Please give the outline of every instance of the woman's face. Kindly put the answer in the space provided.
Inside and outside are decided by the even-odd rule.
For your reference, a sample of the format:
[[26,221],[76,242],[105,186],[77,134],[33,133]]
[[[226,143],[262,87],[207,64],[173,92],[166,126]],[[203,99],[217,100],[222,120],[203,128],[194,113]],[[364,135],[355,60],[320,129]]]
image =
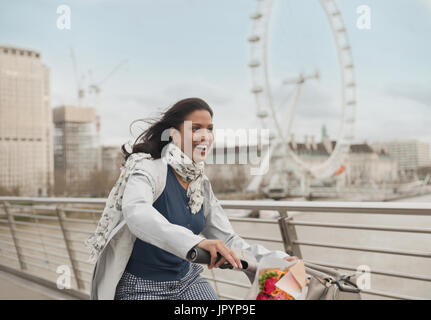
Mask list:
[[189,114],[181,125],[179,131],[181,138],[181,149],[188,157],[196,162],[204,161],[214,140],[213,125],[211,115],[207,110],[195,110]]

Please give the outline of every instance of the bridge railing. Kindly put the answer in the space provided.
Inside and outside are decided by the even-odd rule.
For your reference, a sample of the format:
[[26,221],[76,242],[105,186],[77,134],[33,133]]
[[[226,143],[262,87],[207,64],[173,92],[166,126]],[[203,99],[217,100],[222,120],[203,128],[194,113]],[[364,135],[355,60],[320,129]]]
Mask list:
[[[402,263],[389,263],[392,268],[370,268],[369,275],[383,277],[381,288],[364,288],[363,292],[367,298],[416,299],[431,298],[431,233],[431,205],[426,203],[344,202],[241,201],[220,201],[223,207],[230,210],[271,211],[279,213],[275,219],[237,217],[229,215],[230,220],[236,232],[244,239],[251,244],[255,243],[264,244],[267,248],[281,250],[309,261],[344,271],[358,272],[358,266],[351,263],[335,263],[337,257],[351,257],[352,261],[363,261],[353,254],[374,255],[370,258],[374,264],[380,261],[393,261],[388,258],[416,259],[412,263],[423,265],[425,272],[421,273],[412,272],[408,267],[401,271],[397,270]],[[0,268],[5,268],[54,283],[64,281],[64,276],[69,274],[72,281],[69,292],[81,297],[89,294],[93,264],[88,261],[88,250],[83,243],[95,229],[106,200],[102,198],[46,198],[0,197]],[[384,247],[372,245],[354,245],[337,241],[326,241],[323,233],[309,230],[328,230],[332,236],[337,230],[354,233],[358,231],[373,232],[367,236],[372,240],[378,239],[377,234],[388,233],[407,237],[410,242],[419,244],[423,249],[399,248],[391,245]],[[211,282],[222,299],[242,299],[250,286],[249,282],[239,279],[237,271],[206,269],[203,276]],[[419,218],[426,222],[419,227],[377,224],[377,217],[402,217],[414,220]],[[407,280],[422,289],[412,294],[402,293]],[[347,216],[354,217],[365,214],[367,223],[351,223]],[[332,222],[334,215],[346,218],[348,222]],[[319,218],[327,218],[326,214],[332,215],[331,219],[321,222]],[[324,261],[314,257],[330,257]],[[302,233],[310,238],[302,238]]]

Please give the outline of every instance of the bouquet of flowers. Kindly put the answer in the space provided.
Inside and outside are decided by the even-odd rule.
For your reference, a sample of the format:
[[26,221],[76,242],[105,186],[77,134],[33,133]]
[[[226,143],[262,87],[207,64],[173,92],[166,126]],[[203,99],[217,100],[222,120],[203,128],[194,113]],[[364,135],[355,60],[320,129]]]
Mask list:
[[248,295],[248,299],[263,300],[304,300],[308,290],[306,278],[305,267],[302,260],[298,260],[293,262],[289,262],[285,260],[271,257],[265,257],[260,260],[253,285]]
[[278,282],[278,280],[286,274],[286,271],[282,271],[279,269],[265,269],[260,272],[258,279],[259,293],[256,298],[256,300],[294,300],[294,297],[274,285]]

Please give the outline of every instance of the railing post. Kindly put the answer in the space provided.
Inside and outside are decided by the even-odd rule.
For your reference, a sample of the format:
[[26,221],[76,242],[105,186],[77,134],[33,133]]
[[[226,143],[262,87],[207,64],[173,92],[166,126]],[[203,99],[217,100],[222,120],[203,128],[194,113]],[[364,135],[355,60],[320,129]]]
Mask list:
[[294,243],[297,239],[297,235],[296,231],[295,226],[288,222],[293,218],[288,216],[287,210],[280,209],[279,212],[280,216],[278,220],[279,225],[286,253],[292,256],[296,256],[300,259],[302,259],[302,254],[299,245]]
[[68,255],[73,271],[78,289],[82,289],[83,288],[80,280],[78,274],[78,270],[74,260],[73,259],[72,252],[69,241],[66,235],[66,232],[64,224],[63,217],[65,214],[64,210],[59,206],[56,206],[56,212],[59,222],[60,227],[62,231],[65,244]]
[[22,258],[20,250],[15,232],[13,225],[14,225],[14,218],[10,212],[9,211],[9,203],[6,201],[3,202],[5,212],[7,216],[8,222],[9,227],[16,251],[18,260],[19,261],[20,269],[24,271],[26,268],[26,266]]

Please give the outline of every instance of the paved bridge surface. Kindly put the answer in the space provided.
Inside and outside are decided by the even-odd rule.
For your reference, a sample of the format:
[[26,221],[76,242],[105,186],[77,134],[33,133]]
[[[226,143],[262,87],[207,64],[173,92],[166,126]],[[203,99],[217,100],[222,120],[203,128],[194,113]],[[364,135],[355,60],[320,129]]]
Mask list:
[[16,275],[0,270],[0,300],[66,300],[76,300],[76,298],[69,295],[64,294],[56,290],[49,288],[20,277]]

